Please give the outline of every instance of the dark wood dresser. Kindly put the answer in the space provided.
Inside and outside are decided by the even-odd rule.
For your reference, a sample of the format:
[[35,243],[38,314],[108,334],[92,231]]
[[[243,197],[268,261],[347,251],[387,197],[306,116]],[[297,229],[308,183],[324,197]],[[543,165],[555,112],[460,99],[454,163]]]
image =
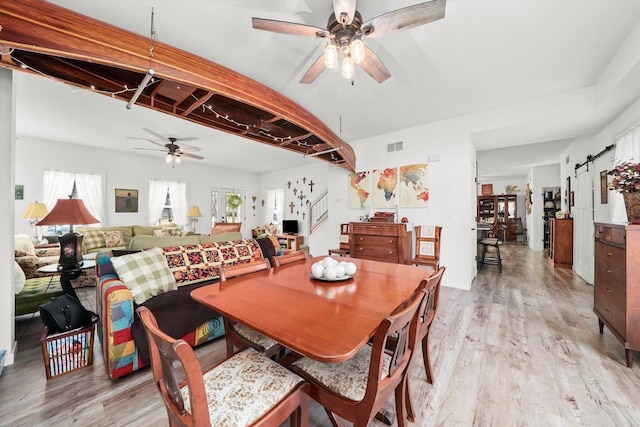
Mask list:
[[569,218],[565,219],[559,219],[553,218],[549,220],[549,259],[553,266],[559,268],[566,268],[571,269],[573,265],[573,219]]
[[595,223],[594,311],[599,319],[599,330],[602,335],[604,324],[625,346],[627,367],[631,368],[633,363],[633,351],[640,351],[640,225],[631,225]]
[[411,257],[411,230],[408,231],[406,225],[402,223],[370,222],[352,222],[350,225],[350,257],[402,264],[408,264]]

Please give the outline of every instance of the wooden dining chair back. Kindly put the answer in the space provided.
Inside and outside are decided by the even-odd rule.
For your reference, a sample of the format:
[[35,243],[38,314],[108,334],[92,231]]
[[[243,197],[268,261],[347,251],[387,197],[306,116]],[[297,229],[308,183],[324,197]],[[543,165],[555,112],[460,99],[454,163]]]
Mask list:
[[[264,354],[268,357],[273,357],[283,352],[285,348],[274,340],[259,332],[243,324],[234,321],[223,315],[227,355],[228,358],[236,351],[251,347]],[[270,265],[269,260],[265,260],[241,264],[229,265],[223,266],[220,272],[220,282],[226,282],[228,279],[269,269]]]
[[287,254],[277,256],[272,259],[274,259],[275,267],[278,267],[292,263],[304,260],[306,259],[306,254],[302,251],[295,251]]
[[[289,365],[290,369],[311,383],[311,397],[324,407],[334,427],[344,425],[336,416],[343,418],[353,423],[354,427],[364,427],[368,425],[392,394],[395,394],[395,404],[398,427],[404,427],[407,415],[406,410],[406,375],[415,343],[415,336],[418,318],[417,313],[424,299],[424,289],[415,293],[403,308],[386,317],[377,328],[372,343],[365,344],[359,352],[346,361],[337,363],[323,363],[302,356]],[[393,340],[393,346],[386,345]]]
[[441,232],[443,227],[437,226],[429,226],[424,225],[415,227],[415,255],[410,262],[415,265],[420,265],[429,266],[437,270],[439,266],[440,256]]
[[350,254],[350,223],[344,223],[340,225],[340,229],[339,248],[335,249],[328,249],[328,255],[336,255],[344,257]]
[[[136,311],[142,320],[149,343],[154,382],[161,395],[167,411],[170,426],[218,426],[223,425],[246,426],[279,426],[288,418],[292,426],[307,426],[310,401],[307,382],[270,359],[252,349],[246,349],[203,373],[193,348],[182,339],[176,340],[161,331],[152,312],[147,307],[139,307]],[[261,374],[256,377],[256,370]]]
[[220,271],[220,281],[223,282],[229,278],[236,277],[260,271],[270,269],[270,264],[268,258],[263,260],[239,264],[233,264],[223,265]]
[[[433,384],[433,372],[429,352],[428,338],[431,326],[437,312],[441,281],[446,268],[443,266],[427,278],[421,282],[419,289],[425,293],[424,300],[418,313],[418,321],[416,330],[415,343],[416,348],[421,345],[426,376],[429,384]],[[416,416],[413,410],[409,384],[409,378],[407,378],[406,385],[406,398],[408,419],[413,422]]]

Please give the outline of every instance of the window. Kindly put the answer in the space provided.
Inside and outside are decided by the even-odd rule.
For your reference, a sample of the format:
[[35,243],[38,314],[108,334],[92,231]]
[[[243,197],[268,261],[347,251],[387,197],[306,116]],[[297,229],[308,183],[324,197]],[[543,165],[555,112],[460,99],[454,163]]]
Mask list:
[[[79,173],[57,170],[45,170],[43,178],[43,191],[44,203],[50,211],[55,206],[57,199],[65,199],[70,196],[74,198],[82,199],[85,205],[91,214],[101,222],[104,222],[104,200],[102,188],[102,176],[98,174],[83,173]],[[53,226],[48,228],[47,233],[59,234],[68,231],[69,226]]]
[[276,188],[274,189],[269,189],[267,192],[267,203],[265,211],[265,224],[277,224],[279,227],[283,218],[284,208],[284,190],[281,188]]
[[167,181],[151,180],[149,186],[149,211],[148,224],[163,225],[171,222],[176,224],[181,227],[189,223],[187,216],[186,187],[185,183],[172,181]]

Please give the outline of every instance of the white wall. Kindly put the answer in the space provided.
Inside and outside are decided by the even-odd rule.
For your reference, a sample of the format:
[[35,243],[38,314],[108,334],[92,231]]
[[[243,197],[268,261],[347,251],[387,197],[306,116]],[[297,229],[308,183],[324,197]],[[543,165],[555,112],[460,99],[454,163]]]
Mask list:
[[3,154],[0,158],[0,216],[0,241],[12,243],[0,246],[0,350],[6,350],[5,365],[9,365],[14,363],[16,348],[14,321],[14,288],[13,284],[14,258],[13,236],[14,232],[13,226],[14,214],[13,206],[14,194],[15,140],[15,90],[13,84],[12,71],[0,69],[0,124],[0,145],[3,150]]
[[[259,187],[258,175],[229,169],[214,168],[199,164],[197,160],[186,160],[174,167],[165,163],[162,157],[152,157],[140,155],[133,151],[131,153],[69,144],[21,138],[16,144],[16,166],[15,183],[24,185],[24,200],[15,201],[15,233],[33,234],[26,219],[21,218],[29,202],[43,201],[43,171],[48,168],[87,172],[101,173],[103,177],[103,190],[106,203],[104,225],[144,225],[148,223],[147,214],[149,179],[157,179],[181,181],[186,183],[188,205],[198,205],[203,216],[198,220],[196,231],[202,234],[209,234],[211,226],[211,188],[233,188],[246,191],[247,200],[245,210],[247,217],[243,218],[243,235],[250,236],[250,230],[258,224],[257,216],[253,216],[251,196],[258,196]],[[115,213],[115,188],[135,189],[139,191],[139,213]],[[190,229],[190,221],[184,229]]]

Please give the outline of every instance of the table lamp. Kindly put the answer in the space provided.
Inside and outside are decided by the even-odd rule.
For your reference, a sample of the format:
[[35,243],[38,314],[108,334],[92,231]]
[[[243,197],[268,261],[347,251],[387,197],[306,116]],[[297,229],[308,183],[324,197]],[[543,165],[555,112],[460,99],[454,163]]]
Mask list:
[[196,228],[196,223],[197,225],[198,218],[202,216],[200,211],[198,207],[194,205],[190,208],[188,212],[187,217],[191,218],[191,224],[192,230],[195,234]]
[[41,218],[43,218],[47,216],[49,212],[45,204],[37,202],[29,204],[22,217],[29,220],[30,227],[33,227],[35,232],[34,237],[34,242],[40,243],[40,238],[38,235],[38,228],[37,224]]
[[58,199],[51,212],[42,219],[37,225],[70,225],[70,231],[59,239],[60,249],[59,268],[63,269],[70,268],[76,268],[82,266],[82,235],[73,232],[73,226],[91,224],[101,222],[90,213],[81,199]]

